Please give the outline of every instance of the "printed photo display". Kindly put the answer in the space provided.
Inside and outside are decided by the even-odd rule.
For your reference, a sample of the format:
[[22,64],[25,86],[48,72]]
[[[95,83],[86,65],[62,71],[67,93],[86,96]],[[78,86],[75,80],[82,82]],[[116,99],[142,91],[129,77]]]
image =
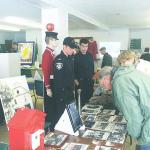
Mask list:
[[73,143],[65,143],[63,147],[62,146],[62,150],[87,150],[88,149],[88,145],[87,144]]
[[102,146],[97,146],[96,145],[95,150],[121,150],[118,148],[110,147]]
[[68,135],[62,134],[52,133],[50,133],[46,135],[44,139],[44,144],[48,146],[52,146],[59,147],[62,143],[63,145],[63,142],[67,139]]
[[101,131],[91,130],[87,130],[83,135],[82,137],[95,139],[96,140],[107,140],[108,136],[109,136],[110,132]]
[[9,120],[13,117],[17,110],[18,109],[22,107],[24,107],[33,108],[33,104],[29,89],[27,83],[25,76],[16,76],[18,77],[14,77],[8,78],[0,79],[0,97],[3,109],[6,122],[6,124],[7,124]]

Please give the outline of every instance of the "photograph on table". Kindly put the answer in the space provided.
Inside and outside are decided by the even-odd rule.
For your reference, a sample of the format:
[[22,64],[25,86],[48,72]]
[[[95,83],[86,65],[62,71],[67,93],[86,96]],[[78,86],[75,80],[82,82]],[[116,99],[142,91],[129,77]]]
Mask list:
[[91,109],[94,110],[92,109],[96,110],[95,109],[100,111],[103,107],[104,106],[98,105],[87,104],[81,109]]
[[125,140],[125,133],[115,132],[111,132],[109,136],[108,137],[106,144],[106,145],[117,144],[123,144]]
[[113,132],[126,133],[127,133],[127,124],[117,123],[116,122],[113,130]]
[[97,122],[93,125],[92,129],[97,130],[99,130],[111,132],[114,127],[114,124],[113,123],[101,122],[103,123],[99,122]]
[[73,143],[65,143],[62,147],[61,149],[64,150],[87,150],[88,149],[88,145],[87,144]]
[[118,123],[122,123],[126,124],[127,122],[124,117],[125,116],[117,115],[119,116],[115,115],[113,121],[113,122]]
[[105,115],[101,115],[101,114],[97,116],[96,121],[103,122],[112,122],[114,120],[114,116]]
[[119,148],[111,147],[101,146],[97,146],[96,145],[95,150],[122,150]]
[[109,136],[110,132],[100,131],[95,130],[91,130],[87,129],[83,135],[82,136],[82,137],[89,138],[96,140],[107,140],[108,136]]
[[100,113],[103,115],[115,115],[116,110],[105,109]]
[[22,107],[24,107],[33,108],[33,104],[29,89],[27,83],[25,76],[18,76],[16,77],[6,78],[0,79],[0,97],[3,109],[6,122],[6,124],[7,124],[9,120],[13,117],[17,110],[18,109]]
[[59,147],[64,143],[68,136],[69,135],[54,133],[49,133],[45,136],[44,140],[44,144],[47,146],[50,146]]
[[84,124],[86,128],[92,128],[95,123],[96,122],[85,121]]
[[94,115],[87,115],[85,119],[85,121],[91,122],[95,122],[96,116]]
[[97,110],[93,109],[83,109],[82,112],[83,114],[90,115],[96,115],[101,112],[100,111],[100,110],[95,109]]

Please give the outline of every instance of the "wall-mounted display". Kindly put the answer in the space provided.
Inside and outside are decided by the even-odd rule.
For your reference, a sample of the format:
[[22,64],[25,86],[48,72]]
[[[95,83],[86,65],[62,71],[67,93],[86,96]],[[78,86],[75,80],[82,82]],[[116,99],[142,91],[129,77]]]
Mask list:
[[18,42],[18,51],[20,54],[21,60],[21,64],[24,65],[32,65],[33,63],[34,57],[33,59],[34,55],[34,52],[35,42],[31,41],[27,42]]

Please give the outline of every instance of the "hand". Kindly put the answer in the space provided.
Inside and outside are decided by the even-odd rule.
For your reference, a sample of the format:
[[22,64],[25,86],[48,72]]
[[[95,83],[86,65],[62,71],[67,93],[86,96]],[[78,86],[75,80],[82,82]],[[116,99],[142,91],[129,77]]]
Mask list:
[[52,97],[52,93],[51,89],[46,89],[47,95],[50,97]]
[[75,83],[78,88],[79,85],[79,81],[77,80],[75,80]]

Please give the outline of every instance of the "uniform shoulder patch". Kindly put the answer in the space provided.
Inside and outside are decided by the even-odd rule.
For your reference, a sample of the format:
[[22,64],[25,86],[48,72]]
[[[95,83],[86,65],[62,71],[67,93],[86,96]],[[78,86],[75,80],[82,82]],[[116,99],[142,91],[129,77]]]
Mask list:
[[57,70],[61,70],[63,67],[63,63],[58,62],[57,64],[56,62],[56,68]]

